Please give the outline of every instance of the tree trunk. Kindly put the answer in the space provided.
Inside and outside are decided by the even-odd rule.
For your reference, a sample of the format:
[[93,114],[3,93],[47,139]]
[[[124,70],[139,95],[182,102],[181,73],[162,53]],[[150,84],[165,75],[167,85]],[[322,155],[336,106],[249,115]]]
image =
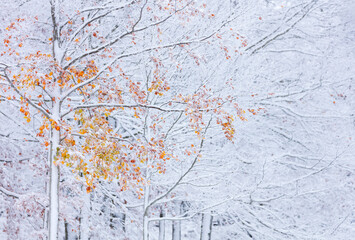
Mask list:
[[[181,240],[181,220],[176,220],[178,221],[173,221],[172,226],[172,240]],[[180,203],[176,205],[179,205],[176,208],[176,215],[180,216],[182,214],[183,210],[183,202]]]
[[89,239],[89,233],[87,229],[89,228],[88,218],[89,218],[88,214],[88,210],[90,203],[90,193],[83,192],[84,196],[82,197],[84,198],[84,202],[83,206],[81,210],[81,214],[80,229],[80,239],[86,240]]
[[[57,240],[58,236],[59,220],[59,185],[60,175],[59,166],[56,166],[54,163],[56,159],[58,148],[60,144],[60,130],[55,129],[55,127],[51,126],[51,136],[49,165],[50,167],[50,176],[49,197],[50,201],[49,212],[49,240]],[[53,57],[56,62],[60,63],[62,57],[62,53],[59,46],[59,34],[57,20],[57,15],[59,8],[59,1],[55,0],[50,1],[51,9],[51,15],[53,27],[53,44],[52,49],[53,53]],[[53,95],[54,97],[52,101],[52,116],[55,123],[59,124],[60,116],[61,112],[60,111],[61,104],[59,99],[60,95],[60,89],[58,85],[54,90]]]
[[149,232],[148,234],[149,226],[149,221],[148,216],[145,215],[143,221],[143,240],[149,240]]
[[56,240],[57,238],[58,232],[58,228],[59,220],[58,222],[59,214],[59,198],[58,194],[59,186],[59,167],[54,165],[53,160],[51,160],[50,167],[51,174],[50,179],[50,191],[49,195],[50,200],[49,213],[50,214],[49,221],[49,240]]
[[[124,232],[125,235],[126,233],[127,228],[126,223],[127,225],[126,220],[126,215],[123,210],[124,209],[121,209],[121,213],[119,215],[119,223],[123,232]],[[127,204],[127,201],[125,200],[124,199],[123,204]]]
[[200,240],[211,240],[212,228],[212,222],[213,218],[211,214],[212,213],[203,213],[202,216],[201,229],[201,233]]
[[172,228],[173,228],[172,231],[172,240],[181,240],[181,222],[179,221],[173,221]]
[[[49,211],[49,240],[55,240],[58,238],[59,218],[59,183],[60,177],[59,166],[56,166],[54,163],[56,159],[58,148],[60,144],[60,131],[56,129],[52,125],[51,130],[51,137],[49,162],[50,168],[50,181],[49,198],[50,202]],[[58,100],[53,100],[53,120],[57,123],[59,123],[60,115],[60,104]],[[54,92],[54,96],[59,96],[59,90]]]
[[51,148],[50,163],[49,162],[50,168],[50,184],[49,197],[50,201],[49,212],[49,240],[56,240],[58,236],[59,212],[59,167],[54,164],[57,152],[57,147],[59,146],[59,142],[60,136],[58,131],[52,128]]
[[[159,221],[159,240],[165,240],[165,221],[163,220],[161,221]],[[160,218],[163,218],[165,216],[164,212],[163,207],[161,207],[160,212]]]
[[126,232],[126,215],[127,214],[123,213],[121,215],[121,220],[120,220],[122,228],[122,230],[125,234]]
[[149,240],[149,219],[148,214],[149,208],[148,210],[149,200],[150,189],[148,184],[146,187],[145,185],[144,198],[144,207],[143,224],[143,240]]
[[65,219],[64,221],[64,232],[65,236],[64,234],[64,240],[69,240],[68,227],[69,229],[68,223]]

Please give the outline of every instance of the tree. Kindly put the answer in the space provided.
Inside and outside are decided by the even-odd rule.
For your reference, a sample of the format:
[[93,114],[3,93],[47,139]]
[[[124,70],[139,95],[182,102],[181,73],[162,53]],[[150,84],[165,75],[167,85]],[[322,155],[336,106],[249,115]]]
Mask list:
[[[228,139],[232,140],[235,131],[232,123],[235,115],[243,119],[241,111],[231,96],[224,98],[215,94],[208,86],[208,81],[192,82],[189,89],[181,89],[181,77],[192,76],[199,71],[195,67],[185,70],[182,64],[194,62],[197,67],[204,58],[196,54],[214,37],[218,42],[222,37],[217,33],[233,19],[232,15],[211,29],[199,29],[189,22],[192,18],[196,18],[193,23],[214,18],[214,14],[204,14],[206,4],[187,1],[166,1],[150,3],[146,1],[127,1],[119,4],[78,1],[79,10],[74,12],[71,8],[73,1],[63,2],[53,0],[49,2],[50,11],[40,12],[41,16],[29,16],[25,18],[18,18],[7,27],[4,42],[5,49],[1,54],[6,57],[7,62],[1,64],[4,85],[2,95],[8,101],[18,101],[20,110],[27,122],[37,118],[34,124],[38,127],[37,134],[49,153],[49,206],[49,239],[58,238],[60,163],[70,167],[80,176],[84,177],[88,193],[93,189],[101,178],[110,181],[118,181],[121,191],[133,186],[145,185],[146,205],[148,204],[149,190],[150,168],[157,168],[159,173],[165,172],[165,161],[180,158],[170,146],[165,145],[166,137],[180,119],[185,121],[181,133],[192,130],[197,138],[203,138],[202,132],[208,118],[215,118]],[[223,57],[230,58],[227,48],[221,45]],[[132,74],[140,68],[146,73],[145,79],[141,74]],[[236,112],[224,108],[231,103]],[[138,196],[142,195],[144,189],[138,188],[137,192]],[[194,144],[190,144],[191,151],[198,151]],[[170,31],[175,33],[174,39],[169,38]],[[124,19],[117,25],[113,19]],[[51,20],[44,24],[40,21],[46,18]],[[147,220],[144,234],[147,238]],[[110,119],[114,119],[114,125],[110,124]],[[186,149],[187,156],[192,154]],[[199,158],[198,153],[194,161]],[[38,113],[40,117],[34,117]]]

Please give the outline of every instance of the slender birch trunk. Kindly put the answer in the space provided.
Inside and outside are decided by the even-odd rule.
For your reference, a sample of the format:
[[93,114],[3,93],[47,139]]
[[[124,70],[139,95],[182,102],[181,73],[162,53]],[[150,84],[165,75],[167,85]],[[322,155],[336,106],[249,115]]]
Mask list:
[[144,208],[143,225],[143,240],[149,240],[149,222],[148,211],[150,188],[148,184],[145,186],[144,197]]
[[67,221],[65,219],[64,222],[64,240],[69,240],[69,228],[68,230],[69,226],[69,225]]
[[213,218],[211,214],[212,213],[203,213],[202,216],[201,229],[201,233],[200,240],[211,240],[212,228],[212,222]]
[[88,229],[89,223],[89,219],[88,208],[90,204],[90,193],[88,193],[84,192],[84,202],[83,206],[81,210],[81,220],[80,225],[81,223],[80,230],[80,239],[86,240],[89,239],[89,233],[87,229]]
[[[173,221],[172,226],[172,240],[181,240],[181,220],[175,220],[177,221]],[[183,211],[182,212],[182,207],[183,203],[181,202],[179,202],[177,203],[176,212],[179,217]]]
[[178,219],[178,221],[173,221],[172,228],[173,226],[172,233],[172,239],[175,240],[181,240],[181,223]]
[[[54,165],[54,161],[56,160],[57,153],[60,142],[60,132],[52,127],[51,130],[51,147],[50,164],[49,162],[50,168],[50,184],[49,197],[50,201],[49,212],[49,240],[55,240],[58,238],[59,216],[59,177],[60,179],[59,166]],[[60,111],[59,110],[59,100],[53,102],[53,111],[54,121],[59,122]]]
[[[159,221],[159,240],[165,240],[165,221],[163,220],[161,221]],[[161,207],[160,212],[160,218],[163,218],[165,216],[163,207]]]
[[[51,126],[51,137],[50,150],[51,154],[50,159],[50,185],[49,196],[50,200],[49,213],[49,240],[58,240],[59,216],[59,185],[60,175],[59,166],[54,164],[56,157],[58,153],[58,149],[60,144],[60,131]],[[50,0],[51,10],[51,15],[53,27],[53,47],[52,49],[54,61],[59,63],[62,57],[62,53],[60,49],[59,38],[59,33],[58,24],[57,20],[59,11],[59,0]],[[56,123],[60,123],[61,106],[61,102],[59,98],[60,94],[59,85],[53,92],[54,99],[52,101],[52,113],[53,119]],[[56,78],[54,81],[56,82]]]
[[124,213],[122,213],[120,223],[121,221],[122,230],[125,234],[126,232],[126,214]]

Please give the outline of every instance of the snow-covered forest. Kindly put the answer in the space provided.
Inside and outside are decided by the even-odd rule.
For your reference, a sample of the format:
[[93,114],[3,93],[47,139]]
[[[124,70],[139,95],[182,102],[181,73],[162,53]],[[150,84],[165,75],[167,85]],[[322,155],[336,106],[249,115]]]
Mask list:
[[293,239],[352,240],[355,233],[355,0],[62,0],[1,0],[0,27],[0,239],[131,240],[182,240]]

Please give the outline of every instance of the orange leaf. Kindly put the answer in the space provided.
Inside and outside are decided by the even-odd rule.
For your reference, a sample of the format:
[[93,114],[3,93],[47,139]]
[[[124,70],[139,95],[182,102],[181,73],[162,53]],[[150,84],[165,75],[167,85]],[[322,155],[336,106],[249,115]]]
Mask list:
[[162,151],[160,155],[160,159],[163,159],[166,154],[165,155],[165,151]]

